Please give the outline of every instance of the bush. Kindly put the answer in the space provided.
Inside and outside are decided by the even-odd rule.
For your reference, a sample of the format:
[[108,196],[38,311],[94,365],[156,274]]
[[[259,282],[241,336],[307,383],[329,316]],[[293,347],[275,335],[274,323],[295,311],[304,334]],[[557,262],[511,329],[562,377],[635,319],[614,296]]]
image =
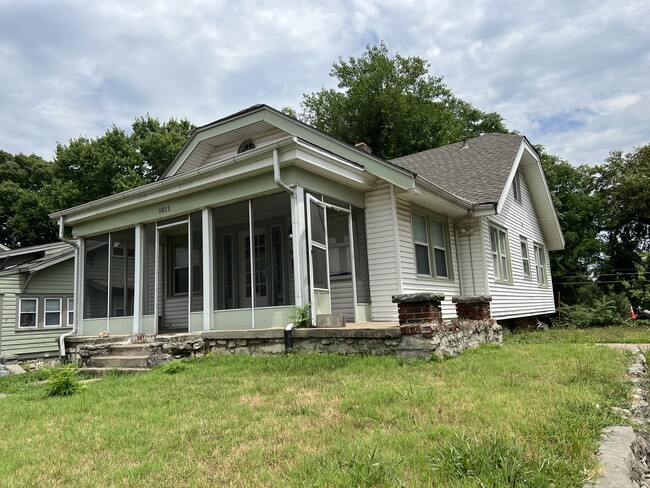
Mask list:
[[624,294],[610,294],[606,295],[598,296],[591,295],[586,301],[572,305],[562,304],[561,311],[561,326],[581,328],[592,327],[615,326],[623,325],[630,313],[629,304]]
[[66,396],[71,395],[81,390],[83,385],[81,384],[79,376],[79,367],[75,364],[69,364],[49,370],[49,375],[44,393],[48,396]]
[[166,374],[175,374],[179,373],[185,369],[186,365],[181,361],[176,359],[171,361],[160,366],[161,371]]

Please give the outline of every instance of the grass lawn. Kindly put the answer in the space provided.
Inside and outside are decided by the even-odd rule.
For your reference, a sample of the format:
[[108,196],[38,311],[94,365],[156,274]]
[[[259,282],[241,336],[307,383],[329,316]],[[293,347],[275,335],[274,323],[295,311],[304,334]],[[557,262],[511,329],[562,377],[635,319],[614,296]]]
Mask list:
[[529,344],[542,343],[580,343],[584,344],[607,343],[650,343],[650,327],[646,325],[642,326],[602,327],[597,327],[584,329],[566,328],[552,329],[545,331],[526,332],[504,335],[504,342],[509,343]]
[[594,457],[601,428],[621,421],[611,413],[610,406],[626,406],[628,387],[624,377],[630,354],[585,344],[506,344],[502,347],[486,346],[445,362],[402,361],[394,358],[326,355],[294,355],[271,357],[234,356],[197,359],[185,363],[175,375],[161,369],[135,376],[110,376],[88,385],[85,391],[70,397],[44,398],[44,385],[27,376],[0,378],[0,391],[9,395],[0,399],[0,486],[216,486],[321,487],[396,486],[419,487],[504,486],[549,487],[578,486],[598,468]]

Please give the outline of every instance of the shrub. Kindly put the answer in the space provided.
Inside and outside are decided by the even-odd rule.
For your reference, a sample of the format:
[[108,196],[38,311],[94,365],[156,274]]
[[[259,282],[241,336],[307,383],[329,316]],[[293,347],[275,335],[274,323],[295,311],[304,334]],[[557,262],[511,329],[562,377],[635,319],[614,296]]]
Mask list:
[[79,376],[79,367],[75,364],[71,363],[66,365],[49,370],[49,375],[44,393],[48,396],[66,396],[71,395],[81,390],[83,385],[81,384]]
[[182,361],[175,359],[159,367],[161,371],[166,374],[175,374],[179,373],[185,369],[186,365]]

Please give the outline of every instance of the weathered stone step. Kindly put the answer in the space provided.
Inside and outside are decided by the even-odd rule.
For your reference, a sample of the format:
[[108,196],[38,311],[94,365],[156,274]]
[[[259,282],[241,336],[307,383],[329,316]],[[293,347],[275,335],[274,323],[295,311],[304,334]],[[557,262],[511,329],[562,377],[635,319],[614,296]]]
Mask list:
[[132,374],[146,372],[151,370],[148,368],[120,368],[98,367],[81,367],[80,371],[97,377],[102,376],[108,373],[113,372],[125,373]]
[[150,357],[149,355],[112,355],[108,356],[95,356],[88,359],[85,366],[100,368],[148,368],[149,366],[148,361]]
[[129,356],[133,355],[135,356],[148,355],[152,353],[154,349],[154,344],[148,343],[143,344],[110,344],[109,350],[111,355],[122,356]]

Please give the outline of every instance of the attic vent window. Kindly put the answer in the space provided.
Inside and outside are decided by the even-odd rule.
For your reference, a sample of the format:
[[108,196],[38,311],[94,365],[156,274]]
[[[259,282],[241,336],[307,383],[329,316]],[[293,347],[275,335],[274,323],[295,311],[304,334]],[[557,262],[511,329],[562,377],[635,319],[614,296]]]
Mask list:
[[250,150],[255,149],[256,145],[252,139],[248,139],[240,144],[240,145],[237,152],[239,154]]

